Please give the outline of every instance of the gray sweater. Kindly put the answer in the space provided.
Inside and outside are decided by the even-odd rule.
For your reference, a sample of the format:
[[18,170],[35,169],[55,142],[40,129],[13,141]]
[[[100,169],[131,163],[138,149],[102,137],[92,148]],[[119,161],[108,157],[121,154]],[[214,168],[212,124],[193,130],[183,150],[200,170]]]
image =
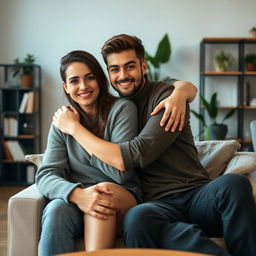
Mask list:
[[150,115],[154,108],[159,102],[168,96],[173,91],[173,87],[163,83],[149,83],[148,81],[132,99],[136,103],[139,114],[139,135],[129,142],[121,143],[122,156],[125,164],[125,168],[129,169],[135,167],[139,167],[138,172],[142,182],[142,186],[144,197],[144,201],[155,200],[171,194],[188,190],[197,187],[210,181],[208,174],[199,161],[190,126],[189,117],[189,107],[187,103],[186,119],[184,127],[182,131],[169,132],[165,132],[163,127],[159,126],[163,111],[153,116]]
[[[42,164],[36,175],[36,183],[41,193],[45,196],[50,199],[60,198],[64,200],[68,203],[68,196],[74,188],[79,186],[85,188],[96,184],[100,182],[107,181],[121,185],[132,192],[140,200],[142,195],[139,180],[133,168],[128,168],[126,172],[122,172],[106,164],[93,155],[89,155],[72,136],[63,133],[52,124],[48,136],[48,141]],[[114,104],[109,114],[107,124],[104,133],[104,140],[110,141],[115,143],[119,143],[132,140],[136,135],[138,130],[137,125],[138,121],[137,116],[137,108],[133,102],[125,99],[118,99]]]

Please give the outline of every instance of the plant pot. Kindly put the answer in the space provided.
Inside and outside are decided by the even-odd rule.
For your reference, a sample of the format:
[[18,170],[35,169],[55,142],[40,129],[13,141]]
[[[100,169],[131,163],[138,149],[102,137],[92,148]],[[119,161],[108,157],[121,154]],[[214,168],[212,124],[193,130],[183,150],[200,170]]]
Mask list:
[[26,74],[24,75],[20,75],[21,88],[32,88],[33,82],[33,78],[31,74]]
[[251,33],[252,37],[256,38],[256,31],[251,31]]
[[227,130],[227,125],[221,124],[213,124],[210,126],[211,134],[211,139],[214,140],[220,140],[225,139],[227,132],[228,128]]
[[228,62],[222,62],[224,63],[216,64],[215,65],[215,71],[218,72],[226,72],[228,68],[229,65]]
[[256,64],[246,64],[246,70],[250,72],[251,71],[256,71]]

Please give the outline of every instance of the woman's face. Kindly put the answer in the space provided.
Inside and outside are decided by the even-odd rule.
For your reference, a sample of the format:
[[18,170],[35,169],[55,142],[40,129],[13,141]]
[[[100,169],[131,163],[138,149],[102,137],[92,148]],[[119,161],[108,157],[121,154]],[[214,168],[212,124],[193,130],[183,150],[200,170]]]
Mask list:
[[100,91],[98,83],[94,75],[91,71],[87,65],[81,62],[73,62],[67,67],[66,72],[66,82],[62,84],[67,94],[69,94],[72,99],[88,114],[93,115],[97,113],[97,99]]

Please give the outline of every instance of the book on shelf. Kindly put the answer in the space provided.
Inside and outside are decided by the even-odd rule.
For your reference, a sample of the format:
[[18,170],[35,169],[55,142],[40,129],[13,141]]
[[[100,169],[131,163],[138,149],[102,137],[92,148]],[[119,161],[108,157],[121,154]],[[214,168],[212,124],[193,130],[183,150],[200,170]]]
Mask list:
[[26,179],[27,183],[31,183],[31,184],[35,182],[35,170],[34,166],[30,165],[29,164],[26,168]]
[[11,153],[6,141],[4,139],[2,142],[4,157],[4,159],[9,161],[13,161],[14,159]]
[[18,141],[13,140],[15,141],[8,140],[7,142],[6,140],[6,145],[7,145],[12,156],[14,161],[24,161],[25,159],[25,154],[21,146]]
[[25,111],[28,100],[29,93],[24,93],[20,104],[19,111],[20,113],[24,113]]
[[10,136],[14,137],[18,136],[18,122],[16,118],[10,117],[5,117],[4,120],[4,136]]
[[34,106],[35,104],[35,93],[33,92],[29,92],[28,95],[28,99],[27,104],[25,109],[25,113],[33,113],[35,108]]

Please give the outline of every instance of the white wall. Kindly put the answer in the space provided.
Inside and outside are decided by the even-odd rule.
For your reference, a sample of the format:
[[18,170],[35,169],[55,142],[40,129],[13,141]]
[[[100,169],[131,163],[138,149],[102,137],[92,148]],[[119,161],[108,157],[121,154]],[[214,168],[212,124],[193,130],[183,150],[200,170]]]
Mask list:
[[[220,36],[249,36],[248,31],[251,27],[256,25],[255,20],[256,0],[250,0],[156,0],[131,0],[127,1],[117,0],[91,0],[0,0],[0,63],[11,63],[17,57],[21,58],[28,53],[35,54],[37,64],[42,65],[42,91],[43,109],[42,113],[43,133],[43,145],[46,145],[47,135],[52,115],[58,106],[62,105],[64,99],[60,85],[59,66],[59,59],[68,52],[75,49],[83,49],[93,53],[104,66],[100,53],[101,45],[110,37],[119,33],[133,34],[141,38],[147,51],[153,53],[157,44],[164,34],[168,33],[171,40],[173,52],[170,62],[163,69],[164,74],[187,80],[199,86],[199,43],[203,37]],[[192,116],[192,129],[197,132],[198,122]],[[194,101],[191,108],[198,108],[198,100]]]

